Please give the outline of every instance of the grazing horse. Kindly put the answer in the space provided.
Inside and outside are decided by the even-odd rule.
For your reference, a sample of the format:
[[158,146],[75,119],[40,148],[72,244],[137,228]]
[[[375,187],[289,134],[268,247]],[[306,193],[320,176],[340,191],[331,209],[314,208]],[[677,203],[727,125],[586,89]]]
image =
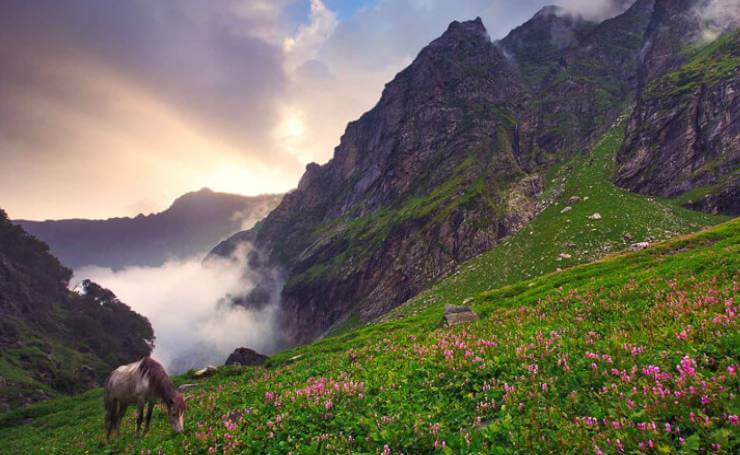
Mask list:
[[136,432],[138,436],[144,416],[144,409],[147,405],[146,420],[144,434],[148,431],[153,408],[156,402],[161,399],[165,404],[167,408],[168,419],[175,433],[181,433],[183,429],[183,416],[185,409],[185,401],[181,392],[174,386],[161,364],[150,357],[146,357],[136,362],[121,366],[112,372],[106,383],[104,401],[106,412],[105,422],[108,439],[113,431],[118,435],[122,418],[130,404],[137,404],[137,421]]

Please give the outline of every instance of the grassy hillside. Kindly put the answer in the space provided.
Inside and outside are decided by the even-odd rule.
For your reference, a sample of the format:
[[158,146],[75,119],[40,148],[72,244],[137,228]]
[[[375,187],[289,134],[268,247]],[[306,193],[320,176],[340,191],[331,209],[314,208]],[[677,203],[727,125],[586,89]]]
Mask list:
[[[624,250],[635,242],[664,240],[680,234],[695,232],[701,228],[728,219],[685,209],[676,201],[646,197],[623,190],[610,182],[615,167],[614,158],[621,145],[624,134],[623,118],[595,146],[591,153],[581,155],[551,171],[547,178],[548,187],[543,199],[552,203],[526,227],[493,249],[466,263],[455,274],[386,315],[383,319],[390,319],[409,314],[434,303],[458,303],[481,292],[576,265],[591,262],[608,254]],[[590,219],[597,212],[601,219]]]
[[112,368],[123,362],[128,362],[150,353],[154,335],[149,321],[133,311],[108,290],[88,281],[84,283],[84,294],[70,292],[67,288],[72,272],[63,266],[50,253],[47,245],[24,231],[20,226],[14,225],[0,208],[0,411],[60,395],[76,393],[97,386],[106,378]]
[[0,439],[8,453],[54,452],[59,453],[156,450],[172,452],[246,451],[256,453],[315,453],[320,452],[403,453],[477,453],[565,451],[605,453],[647,451],[694,453],[698,451],[736,452],[740,448],[738,382],[740,360],[735,299],[740,278],[740,219],[692,235],[673,239],[640,252],[609,256],[604,260],[476,294],[471,304],[481,316],[480,322],[450,328],[440,325],[443,286],[438,288],[437,302],[399,319],[383,322],[276,355],[265,368],[224,368],[190,392],[187,433],[174,437],[158,409],[150,436],[134,440],[132,413],[124,423],[123,437],[112,445],[101,444],[102,407],[100,390],[27,408],[0,416]]

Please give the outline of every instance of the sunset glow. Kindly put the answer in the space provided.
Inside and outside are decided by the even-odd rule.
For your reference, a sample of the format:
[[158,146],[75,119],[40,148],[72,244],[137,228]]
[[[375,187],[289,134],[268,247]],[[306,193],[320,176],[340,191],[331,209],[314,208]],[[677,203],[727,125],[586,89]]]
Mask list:
[[205,186],[217,190],[249,195],[290,191],[296,186],[308,162],[328,162],[347,123],[374,106],[385,83],[413,59],[418,50],[452,20],[483,16],[492,35],[502,35],[547,2],[532,0],[514,8],[507,4],[507,15],[496,14],[503,4],[481,0],[458,2],[295,0],[257,1],[216,0],[207,2],[122,2],[66,0],[63,8],[50,1],[26,2],[11,0],[0,5],[0,57],[5,64],[0,83],[0,202],[12,218],[40,219],[77,217],[102,218],[163,210],[178,196]]

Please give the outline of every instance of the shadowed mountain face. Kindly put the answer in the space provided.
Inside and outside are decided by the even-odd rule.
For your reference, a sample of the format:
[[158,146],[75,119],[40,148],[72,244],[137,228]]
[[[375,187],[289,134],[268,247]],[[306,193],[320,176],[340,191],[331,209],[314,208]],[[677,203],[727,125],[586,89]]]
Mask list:
[[[447,31],[421,51],[413,63],[387,84],[376,107],[349,124],[331,161],[324,165],[310,164],[300,183],[261,224],[218,245],[212,254],[229,255],[240,241],[251,241],[256,248],[250,259],[255,270],[281,268],[287,278],[281,297],[282,323],[291,344],[306,342],[346,322],[370,320],[409,298],[453,270],[461,262],[488,249],[523,226],[549,203],[542,195],[547,170],[581,152],[636,100],[640,87],[640,56],[655,6],[652,0],[639,0],[621,15],[597,24],[566,15],[562,10],[548,6],[500,42],[491,42],[480,19],[450,25]],[[257,293],[246,304],[260,305]],[[265,272],[264,282],[269,289],[271,275]]]
[[263,217],[278,204],[282,195],[268,195],[251,197],[215,192],[206,189],[180,196],[166,211],[149,215],[140,215],[134,218],[113,218],[105,220],[88,220],[80,219],[37,221],[15,220],[25,230],[49,244],[52,253],[66,265],[75,269],[88,264],[119,269],[126,266],[158,266],[170,258],[184,258],[206,251],[219,241],[242,229],[247,228]]
[[[628,126],[624,145],[617,158],[619,166],[616,183],[638,193],[679,198],[686,206],[713,213],[740,214],[740,101],[738,81],[740,77],[740,35],[737,18],[724,17],[719,25],[710,23],[700,14],[707,1],[678,0],[669,2],[658,2],[648,30],[639,73],[642,90]],[[705,39],[710,34],[723,34],[713,41]]]
[[152,329],[147,319],[134,312],[111,292],[90,281],[84,281],[82,293],[71,292],[66,289],[72,272],[60,264],[49,252],[48,246],[9,221],[4,211],[0,211],[0,409],[51,397],[59,393],[72,393],[100,385],[111,369],[121,364],[130,362],[150,353],[154,337]]

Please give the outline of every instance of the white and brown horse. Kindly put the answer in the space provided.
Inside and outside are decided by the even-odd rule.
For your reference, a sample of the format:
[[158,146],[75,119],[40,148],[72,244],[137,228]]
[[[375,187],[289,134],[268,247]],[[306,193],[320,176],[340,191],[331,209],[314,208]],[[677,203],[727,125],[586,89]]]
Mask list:
[[169,422],[176,433],[183,432],[183,419],[185,408],[185,401],[182,394],[173,384],[161,364],[148,356],[136,362],[121,366],[112,372],[106,383],[104,401],[106,412],[105,422],[108,439],[112,432],[119,434],[120,424],[128,406],[135,403],[137,407],[137,417],[136,434],[139,434],[141,425],[144,418],[144,408],[147,407],[145,428],[144,433],[148,431],[154,405],[160,400],[166,405]]

